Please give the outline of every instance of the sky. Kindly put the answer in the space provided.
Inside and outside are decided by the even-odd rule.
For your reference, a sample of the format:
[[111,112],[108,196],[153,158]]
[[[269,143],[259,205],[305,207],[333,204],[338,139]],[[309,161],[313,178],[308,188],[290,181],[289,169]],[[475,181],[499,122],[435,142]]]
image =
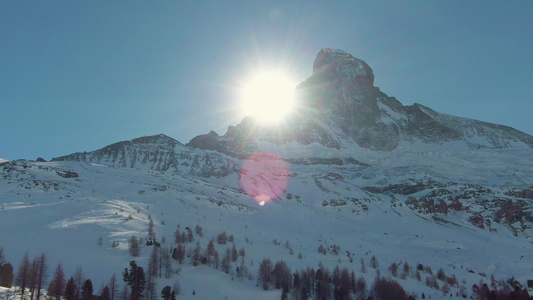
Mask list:
[[194,137],[213,130],[222,136],[230,125],[237,125],[244,117],[238,101],[241,84],[261,68],[278,67],[299,82],[311,75],[313,61],[321,48],[341,49],[367,62],[374,71],[376,86],[405,105],[420,103],[439,112],[508,126],[533,135],[533,101],[529,90],[533,85],[533,17],[533,1],[457,1],[206,1],[20,1],[0,2],[0,157],[10,160],[43,158],[47,160],[75,152],[92,151],[116,142],[163,133],[185,144]]

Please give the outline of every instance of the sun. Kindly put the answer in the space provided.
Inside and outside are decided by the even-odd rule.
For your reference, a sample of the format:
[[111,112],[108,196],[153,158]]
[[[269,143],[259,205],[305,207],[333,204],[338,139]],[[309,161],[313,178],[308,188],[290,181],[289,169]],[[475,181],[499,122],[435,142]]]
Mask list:
[[241,104],[243,113],[248,116],[253,116],[263,123],[278,123],[286,118],[287,115],[291,112],[294,107],[294,90],[296,85],[294,80],[282,72],[274,72],[264,71],[258,73],[253,76],[243,85],[241,99]]

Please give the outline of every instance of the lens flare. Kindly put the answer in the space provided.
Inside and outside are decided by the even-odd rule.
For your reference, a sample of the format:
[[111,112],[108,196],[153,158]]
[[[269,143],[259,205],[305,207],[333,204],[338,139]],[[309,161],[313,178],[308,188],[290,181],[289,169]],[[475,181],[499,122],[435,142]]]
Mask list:
[[285,162],[279,157],[275,155],[266,153],[259,153],[249,156],[243,163],[239,176],[241,185],[246,193],[253,198],[262,206],[271,201],[279,198],[284,193],[288,183],[289,175],[289,171]]

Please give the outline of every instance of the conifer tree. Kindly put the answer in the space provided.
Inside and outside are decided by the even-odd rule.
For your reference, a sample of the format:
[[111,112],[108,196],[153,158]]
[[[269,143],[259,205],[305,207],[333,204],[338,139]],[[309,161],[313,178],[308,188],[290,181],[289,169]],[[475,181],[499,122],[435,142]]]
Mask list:
[[0,269],[6,262],[6,260],[4,255],[4,251],[3,247],[0,247]]
[[137,300],[142,299],[144,290],[145,289],[146,281],[145,274],[143,268],[137,265],[134,260],[130,262],[130,271],[126,268],[123,273],[123,279],[125,283],[131,287],[131,300]]
[[78,266],[76,269],[74,276],[75,286],[75,300],[80,299],[81,293],[81,292],[85,279],[81,266]]
[[1,266],[0,271],[0,286],[2,287],[11,288],[13,284],[13,280],[14,276],[13,271],[13,267],[10,263],[6,263]]
[[270,282],[272,281],[272,274],[273,268],[272,263],[270,259],[264,258],[261,263],[259,267],[257,280],[259,285],[265,290],[268,290]]
[[370,261],[370,266],[375,269],[377,269],[379,265],[376,257],[374,256],[373,255]]
[[64,295],[66,300],[73,300],[77,299],[77,297],[76,293],[77,289],[74,277],[71,277],[68,281],[66,285],[65,291]]
[[48,295],[55,298],[55,299],[60,300],[61,296],[63,296],[65,288],[66,285],[64,272],[61,263],[58,263],[58,264],[54,272],[54,276],[50,284],[48,291]]
[[82,290],[82,300],[91,300],[91,299],[93,296],[93,285],[91,280],[89,279],[87,279],[84,283]]
[[148,232],[149,240],[154,241],[155,241],[156,237],[156,235],[154,229],[154,224],[153,220],[150,215],[149,218],[149,223]]
[[115,273],[114,272],[110,279],[108,285],[110,293],[110,300],[114,300],[116,295],[117,295],[118,290],[117,281]]
[[164,267],[165,271],[165,278],[171,278],[173,269],[172,270],[172,265],[170,253],[170,248],[171,247],[167,246],[162,251],[163,262],[162,263]]
[[17,275],[15,279],[15,284],[19,286],[21,290],[21,298],[25,297],[24,296],[25,290],[27,286],[29,281],[30,271],[30,263],[28,254],[26,253],[24,256],[22,261],[17,272]]
[[179,242],[176,248],[174,248],[172,256],[175,260],[177,260],[180,265],[182,264],[185,256],[185,248],[181,242]]
[[129,251],[130,255],[134,257],[138,257],[140,254],[140,244],[136,236],[132,236],[129,242]]
[[158,249],[160,248],[154,246],[152,249],[149,260],[148,265],[148,276],[155,277],[153,278],[157,277],[158,273],[159,263],[159,253]]
[[105,286],[99,298],[99,300],[111,300],[110,290],[108,286]]

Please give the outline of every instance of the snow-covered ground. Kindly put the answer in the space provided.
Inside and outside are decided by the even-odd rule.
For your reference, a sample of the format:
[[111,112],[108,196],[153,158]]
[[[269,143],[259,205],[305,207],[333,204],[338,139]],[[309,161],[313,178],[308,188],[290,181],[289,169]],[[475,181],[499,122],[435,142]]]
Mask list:
[[[73,275],[77,266],[81,266],[86,277],[93,281],[95,292],[115,274],[119,277],[132,258],[146,269],[152,247],[143,246],[140,257],[133,258],[128,253],[127,241],[132,235],[147,238],[149,216],[154,220],[157,240],[167,239],[164,246],[174,246],[174,233],[179,223],[181,230],[199,225],[203,228],[204,237],[196,236],[190,248],[198,241],[205,250],[209,241],[223,231],[233,236],[237,249],[245,248],[245,262],[251,278],[240,279],[204,265],[197,266],[173,264],[180,274],[170,279],[158,279],[157,292],[178,280],[181,287],[181,299],[279,299],[281,290],[264,291],[256,286],[255,277],[262,258],[285,261],[293,272],[309,266],[316,269],[321,262],[331,270],[337,265],[347,268],[365,279],[369,287],[378,273],[368,265],[372,256],[378,258],[380,274],[389,276],[388,265],[406,262],[414,268],[419,264],[431,267],[435,273],[440,267],[449,275],[455,274],[470,295],[472,285],[490,281],[491,274],[497,279],[515,278],[524,283],[533,277],[533,249],[528,230],[515,236],[508,226],[493,222],[491,230],[481,229],[469,223],[465,211],[451,211],[446,215],[418,213],[404,204],[408,197],[371,193],[363,187],[432,180],[449,185],[450,190],[464,188],[461,184],[483,184],[490,186],[495,195],[501,195],[512,187],[525,186],[533,181],[533,163],[527,150],[499,150],[419,152],[396,152],[380,153],[362,150],[354,154],[355,158],[370,165],[366,167],[358,165],[288,165],[288,184],[284,194],[263,206],[242,191],[239,178],[248,176],[246,172],[219,178],[188,177],[171,173],[74,162],[37,162],[19,161],[0,166],[0,242],[7,260],[17,269],[25,252],[32,258],[43,252],[47,254],[50,273],[60,261],[68,278]],[[426,286],[423,273],[421,282],[410,276],[395,279],[410,293],[438,298],[442,293]],[[320,245],[331,250],[334,244],[340,247],[339,253],[320,254],[317,250]],[[256,179],[258,184],[268,182],[274,172]],[[217,251],[222,255],[231,244],[221,245],[215,244]],[[361,258],[365,262],[367,273],[361,273]],[[432,190],[422,190],[414,196],[427,195]],[[79,176],[60,176],[73,171]],[[453,295],[460,288],[452,287]]]

